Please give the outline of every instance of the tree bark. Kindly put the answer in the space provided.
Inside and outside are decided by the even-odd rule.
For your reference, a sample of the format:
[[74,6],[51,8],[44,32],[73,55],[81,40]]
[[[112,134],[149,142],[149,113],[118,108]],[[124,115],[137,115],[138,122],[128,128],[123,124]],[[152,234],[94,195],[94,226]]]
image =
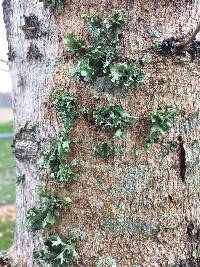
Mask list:
[[[32,1],[18,1],[6,0],[3,2],[4,14],[4,19],[7,31],[8,47],[9,51],[8,56],[13,89],[12,93],[14,117],[15,148],[17,175],[25,175],[25,182],[16,187],[16,207],[17,211],[16,218],[15,241],[13,251],[13,259],[21,264],[19,266],[33,266],[32,254],[34,249],[39,247],[40,240],[40,235],[34,236],[28,231],[26,220],[27,211],[34,205],[35,199],[35,190],[39,179],[36,173],[37,169],[37,161],[39,157],[39,151],[43,144],[43,140],[51,131],[49,124],[45,124],[44,115],[46,98],[49,92],[50,85],[49,84],[50,76],[58,51],[59,42],[57,29],[55,27],[54,17],[46,10],[44,10],[42,3],[36,0]],[[25,24],[25,16],[30,17],[36,16],[38,22],[36,24],[37,29],[29,34],[30,31],[21,29]],[[42,54],[38,59],[37,53]]]
[[[27,230],[26,221],[27,210],[35,204],[35,188],[40,180],[45,180],[47,184],[52,184],[50,178],[42,178],[37,175],[37,166],[40,159],[39,152],[47,143],[50,137],[56,135],[58,128],[55,111],[48,101],[48,96],[53,86],[77,97],[79,111],[84,105],[93,106],[100,105],[108,92],[104,88],[99,92],[99,85],[92,86],[82,82],[71,81],[66,74],[63,62],[58,61],[57,57],[64,52],[70,57],[64,48],[62,39],[68,33],[73,32],[83,39],[88,39],[86,27],[81,17],[84,14],[97,14],[105,18],[117,10],[123,13],[128,12],[128,20],[121,46],[121,55],[132,60],[137,59],[149,50],[154,60],[148,67],[144,67],[150,76],[142,87],[124,94],[115,91],[114,98],[123,103],[125,107],[140,122],[132,129],[128,129],[122,141],[115,141],[115,147],[121,152],[106,164],[100,157],[94,157],[91,152],[107,135],[79,116],[72,131],[72,139],[77,141],[75,157],[81,169],[79,180],[63,191],[73,199],[72,208],[69,213],[63,215],[57,226],[51,231],[65,234],[75,230],[80,233],[78,246],[79,258],[78,266],[92,267],[98,265],[99,260],[113,259],[118,267],[142,266],[146,267],[169,266],[198,266],[199,240],[200,167],[199,156],[200,147],[199,130],[199,64],[191,61],[184,65],[178,63],[176,57],[162,57],[152,50],[152,40],[147,32],[153,28],[160,32],[163,40],[171,35],[177,37],[184,36],[197,27],[200,10],[200,0],[186,1],[134,1],[110,0],[88,1],[78,0],[67,1],[64,14],[52,13],[43,9],[43,4],[37,0],[4,0],[4,17],[6,25],[9,49],[9,64],[13,85],[13,100],[15,133],[14,150],[16,157],[17,173],[25,176],[25,182],[17,186],[17,214],[13,258],[18,260],[20,266],[35,266],[32,259],[32,252],[42,245],[42,234],[33,235]],[[148,132],[148,123],[146,119],[153,110],[173,104],[175,102],[180,112],[172,130],[165,135],[162,143],[154,146],[149,152],[144,149],[144,138]],[[25,29],[25,16],[37,16],[36,30]],[[139,151],[138,157],[133,157],[134,151]],[[165,29],[170,29],[170,35]]]
[[195,38],[198,33],[199,33],[200,29],[200,22],[197,26],[197,28],[195,30],[188,39],[181,43],[180,43],[178,47],[182,49],[186,48],[190,43],[191,45],[191,43]]

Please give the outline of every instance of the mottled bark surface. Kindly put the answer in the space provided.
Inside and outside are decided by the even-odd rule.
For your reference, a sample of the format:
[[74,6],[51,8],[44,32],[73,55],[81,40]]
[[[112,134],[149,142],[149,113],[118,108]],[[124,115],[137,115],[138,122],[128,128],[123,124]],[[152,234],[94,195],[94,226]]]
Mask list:
[[[4,18],[6,25],[9,50],[9,65],[12,78],[13,90],[14,128],[15,132],[14,151],[16,156],[17,170],[17,175],[25,175],[25,180],[21,185],[17,187],[17,197],[16,202],[17,212],[15,236],[15,243],[13,253],[13,258],[20,262],[20,266],[33,266],[32,259],[32,253],[34,248],[38,247],[39,237],[34,237],[31,233],[27,231],[26,222],[26,214],[28,209],[33,206],[35,198],[35,188],[39,179],[36,174],[36,166],[38,158],[38,153],[42,145],[42,141],[50,131],[48,124],[45,123],[43,116],[46,97],[49,91],[49,77],[58,52],[58,34],[54,25],[54,18],[48,12],[44,10],[42,3],[36,0],[31,2],[25,1],[6,0],[3,2],[4,12]],[[30,25],[26,25],[28,16],[36,17],[35,21],[36,30],[28,30]]]
[[[193,258],[197,258],[199,251],[198,245],[199,239],[200,170],[199,155],[200,148],[199,135],[199,104],[200,100],[199,85],[199,64],[191,61],[184,65],[179,63],[177,57],[164,57],[151,50],[152,42],[147,30],[153,28],[161,32],[163,39],[171,35],[180,38],[191,32],[197,26],[200,13],[200,0],[189,1],[67,1],[64,15],[50,14],[43,10],[43,4],[35,0],[30,3],[24,0],[10,0],[3,3],[10,51],[10,67],[13,83],[13,99],[15,118],[15,150],[17,161],[17,169],[20,175],[25,174],[26,181],[17,188],[17,224],[16,228],[14,254],[22,266],[32,266],[32,252],[41,239],[40,235],[33,237],[26,229],[26,212],[34,204],[35,194],[35,187],[41,177],[36,175],[36,165],[39,158],[39,152],[57,127],[55,111],[50,105],[46,104],[51,87],[57,87],[75,96],[78,102],[78,111],[85,105],[96,106],[105,102],[106,89],[102,79],[94,87],[81,82],[72,81],[66,76],[65,65],[68,61],[62,62],[56,60],[56,56],[65,52],[67,59],[72,59],[71,54],[63,48],[62,40],[66,33],[74,32],[83,39],[88,40],[87,28],[80,16],[84,14],[97,14],[105,17],[117,10],[123,12],[128,11],[129,17],[122,42],[121,56],[135,60],[148,51],[153,55],[153,63],[144,68],[150,75],[145,84],[136,91],[114,92],[114,101],[123,103],[126,108],[140,123],[127,131],[123,139],[115,144],[119,154],[107,164],[99,157],[95,158],[92,153],[93,148],[107,137],[106,133],[79,116],[72,131],[72,139],[77,141],[74,154],[80,169],[80,179],[66,187],[63,191],[72,198],[74,203],[70,212],[63,215],[57,226],[51,232],[60,232],[66,234],[77,230],[81,235],[78,243],[79,261],[78,266],[92,267],[97,266],[116,266],[111,264],[98,265],[101,260],[112,259],[118,267],[142,266],[146,267],[169,266],[200,266]],[[180,112],[171,130],[164,138],[162,143],[154,146],[149,152],[144,149],[144,138],[148,132],[148,118],[151,111],[175,103]],[[24,21],[30,14],[37,16],[35,35],[24,33]],[[54,183],[48,179],[49,187]]]

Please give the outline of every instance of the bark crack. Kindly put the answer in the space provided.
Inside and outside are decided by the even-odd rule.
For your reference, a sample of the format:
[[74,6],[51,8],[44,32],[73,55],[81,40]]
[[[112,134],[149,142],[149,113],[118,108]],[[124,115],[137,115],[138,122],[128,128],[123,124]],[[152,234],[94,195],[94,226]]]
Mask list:
[[178,136],[179,147],[178,148],[178,156],[179,164],[180,172],[180,176],[183,182],[185,182],[186,164],[186,158],[184,145],[183,141],[182,136]]

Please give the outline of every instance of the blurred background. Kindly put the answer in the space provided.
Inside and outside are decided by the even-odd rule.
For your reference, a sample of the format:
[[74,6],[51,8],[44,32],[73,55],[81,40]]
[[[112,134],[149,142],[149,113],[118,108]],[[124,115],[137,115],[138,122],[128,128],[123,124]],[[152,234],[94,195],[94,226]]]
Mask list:
[[12,111],[11,90],[12,90],[11,83],[10,75],[8,71],[7,58],[7,44],[5,26],[3,20],[2,0],[0,0],[0,41],[1,39],[0,46],[0,251],[7,250],[12,245],[14,225],[15,223],[15,182],[16,178],[15,169],[15,161],[14,157],[12,153],[11,145],[13,140],[13,115]]

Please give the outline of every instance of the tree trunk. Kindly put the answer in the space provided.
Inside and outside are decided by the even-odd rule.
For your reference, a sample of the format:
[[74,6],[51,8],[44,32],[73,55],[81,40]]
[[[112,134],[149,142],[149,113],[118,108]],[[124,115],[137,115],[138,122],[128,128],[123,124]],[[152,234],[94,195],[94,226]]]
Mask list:
[[[78,245],[79,261],[78,266],[92,267],[97,266],[112,266],[125,267],[142,266],[146,267],[163,266],[198,266],[199,244],[200,163],[199,158],[200,145],[199,132],[199,65],[192,60],[184,65],[179,63],[176,56],[159,56],[152,48],[152,40],[147,32],[153,28],[161,33],[163,39],[169,36],[185,37],[196,28],[200,14],[200,0],[186,1],[128,1],[112,0],[86,1],[80,0],[66,1],[65,12],[61,14],[44,9],[42,3],[37,0],[4,0],[3,6],[9,47],[9,64],[13,85],[13,101],[15,134],[14,149],[17,165],[17,173],[25,176],[25,181],[17,186],[17,214],[13,258],[18,260],[20,266],[39,266],[33,264],[32,253],[42,245],[42,234],[33,235],[27,230],[26,221],[27,210],[34,205],[36,186],[42,178],[37,175],[37,166],[40,159],[39,151],[47,144],[49,138],[56,135],[58,128],[54,109],[47,100],[52,88],[61,88],[78,99],[78,111],[85,105],[92,106],[100,105],[108,92],[82,82],[71,81],[67,75],[63,63],[56,58],[64,52],[63,38],[67,33],[74,32],[81,38],[88,39],[86,28],[81,16],[85,14],[97,14],[105,18],[118,10],[123,14],[128,10],[128,20],[121,46],[121,55],[126,58],[137,59],[149,51],[154,59],[151,64],[144,68],[150,74],[145,84],[136,90],[130,90],[124,94],[115,91],[114,98],[122,102],[126,109],[141,122],[133,128],[127,130],[123,139],[114,143],[120,153],[106,164],[102,158],[92,156],[91,150],[107,135],[79,116],[72,131],[72,139],[77,141],[75,156],[80,167],[80,180],[63,190],[74,200],[70,213],[63,213],[60,221],[53,231],[65,234],[73,230],[80,232]],[[179,115],[170,132],[165,135],[161,144],[154,145],[150,151],[144,149],[144,138],[148,131],[147,119],[151,112],[159,107],[171,106],[174,102],[178,107]],[[34,30],[27,29],[25,22],[28,16],[35,24]],[[134,158],[135,151],[140,151]],[[51,179],[44,179],[50,184]],[[45,236],[49,235],[47,230]]]

